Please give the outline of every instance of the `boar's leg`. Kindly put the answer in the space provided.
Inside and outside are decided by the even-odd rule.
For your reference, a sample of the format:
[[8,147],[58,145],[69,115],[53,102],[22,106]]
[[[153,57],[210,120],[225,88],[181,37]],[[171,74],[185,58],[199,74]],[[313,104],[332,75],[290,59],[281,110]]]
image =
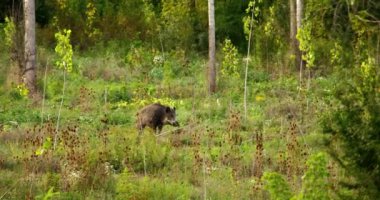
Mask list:
[[144,127],[145,129],[145,124],[141,124],[141,122],[138,126],[138,133],[139,137],[142,135],[143,131]]
[[139,125],[138,128],[138,134],[136,142],[138,145],[141,141],[142,135],[143,134],[143,130],[145,126],[141,125]]
[[157,135],[161,133],[163,126],[164,125],[158,125],[156,128],[156,133]]

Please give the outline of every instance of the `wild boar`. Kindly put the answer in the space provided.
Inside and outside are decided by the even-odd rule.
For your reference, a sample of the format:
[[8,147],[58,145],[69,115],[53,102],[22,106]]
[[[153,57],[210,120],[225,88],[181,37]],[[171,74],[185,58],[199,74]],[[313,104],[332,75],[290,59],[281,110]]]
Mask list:
[[147,126],[153,129],[156,133],[156,134],[160,134],[161,131],[164,125],[171,125],[175,127],[179,127],[179,123],[176,120],[176,109],[175,107],[171,108],[168,106],[162,105],[159,103],[155,103],[144,107],[136,114],[136,126],[139,131],[140,135],[145,127]]

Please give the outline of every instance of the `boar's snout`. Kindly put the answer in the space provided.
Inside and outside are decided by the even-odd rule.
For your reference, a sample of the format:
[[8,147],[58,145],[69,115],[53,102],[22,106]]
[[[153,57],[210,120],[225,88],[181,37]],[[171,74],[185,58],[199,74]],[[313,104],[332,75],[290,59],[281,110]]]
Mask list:
[[179,126],[179,122],[178,121],[174,119],[175,120],[166,120],[165,124],[168,124],[172,126],[177,127]]
[[172,125],[175,127],[179,127],[181,125],[177,122],[179,121],[175,121]]

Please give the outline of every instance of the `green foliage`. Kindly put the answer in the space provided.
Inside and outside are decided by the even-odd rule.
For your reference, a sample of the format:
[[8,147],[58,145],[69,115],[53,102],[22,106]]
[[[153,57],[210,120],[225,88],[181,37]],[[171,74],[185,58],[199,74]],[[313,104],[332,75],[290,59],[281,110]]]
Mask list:
[[[281,65],[281,61],[285,59],[285,55],[288,50],[288,44],[287,40],[288,36],[288,20],[284,20],[288,14],[288,10],[286,2],[276,1],[259,1],[251,1],[246,9],[247,14],[243,19],[243,31],[245,35],[245,39],[248,40],[251,22],[252,22],[252,31],[251,46],[253,66],[259,68],[266,68],[267,71],[273,71],[277,70],[277,65]],[[253,15],[253,19],[251,19]]]
[[149,129],[146,129],[144,136],[140,145],[136,146],[131,146],[129,151],[127,153],[128,159],[128,163],[132,165],[134,170],[141,172],[147,171],[148,172],[153,172],[160,169],[170,166],[171,162],[169,155],[172,149],[171,145],[165,144],[157,144],[155,136]]
[[261,179],[264,183],[264,189],[268,191],[269,191],[272,200],[288,200],[292,197],[292,193],[287,182],[286,181],[283,176],[275,172],[264,172],[264,173]]
[[29,91],[25,84],[26,83],[23,83],[16,86],[17,95],[18,94],[20,98],[27,98],[29,93]]
[[264,31],[265,35],[268,35],[266,36],[273,34],[273,33],[275,30],[275,18],[276,20],[275,16],[276,12],[275,14],[275,6],[271,6],[270,8],[269,6],[269,16],[267,21],[265,22],[264,27]]
[[343,62],[343,58],[344,54],[343,56],[344,51],[343,53],[343,48],[340,44],[336,42],[334,45],[334,49],[333,47],[330,51],[331,57],[331,64],[333,64],[333,65],[341,67],[341,66]]
[[153,57],[155,52],[146,48],[142,47],[141,44],[137,43],[131,45],[130,49],[124,59],[128,67],[132,70],[148,71],[154,60]]
[[116,190],[116,199],[169,199],[191,199],[192,192],[192,188],[186,184],[172,181],[170,180],[162,182],[162,181],[153,178],[145,177],[138,179],[132,176],[128,170],[124,170],[118,179]]
[[255,1],[250,1],[248,5],[248,8],[246,9],[246,13],[253,13],[254,17],[258,17],[260,13],[259,3],[260,5],[262,2],[262,0],[253,0]]
[[7,124],[13,122],[15,122],[17,127],[18,125],[19,127],[19,123],[25,123],[38,122],[40,119],[40,115],[39,110],[31,108],[27,109],[24,108],[27,106],[27,98],[21,98],[17,92],[14,93],[12,92],[9,94],[11,98],[7,97],[7,99],[0,99],[1,103],[0,112],[0,120],[3,124]]
[[150,76],[151,76],[153,80],[162,80],[164,75],[163,75],[164,73],[162,67],[157,67],[155,66],[150,72]]
[[283,176],[275,172],[265,172],[262,178],[264,185],[264,189],[268,191],[271,195],[271,199],[282,200],[324,200],[331,199],[329,193],[329,179],[328,181],[329,174],[327,170],[327,159],[325,153],[317,153],[310,156],[306,163],[307,166],[307,170],[302,178],[302,187],[299,194],[293,196],[290,188]]
[[88,2],[86,8],[86,30],[85,30],[88,37],[94,39],[98,38],[101,34],[100,30],[98,28],[94,28],[94,24],[96,17],[97,10],[95,6],[92,2]]
[[313,0],[306,3],[305,6],[305,11],[301,27],[297,33],[297,38],[299,42],[299,47],[302,52],[302,58],[306,63],[306,67],[310,68],[314,67],[318,67],[326,63],[330,63],[330,57],[332,55],[327,53],[332,51],[331,50],[334,45],[333,40],[328,36],[337,33],[337,30],[331,30],[332,28],[330,22],[326,20],[326,17],[330,15],[334,11],[330,0],[325,0],[321,1],[317,0]]
[[291,199],[298,200],[326,200],[331,199],[329,196],[329,183],[328,178],[329,174],[327,170],[327,159],[325,153],[318,153],[310,156],[306,163],[308,168],[303,177],[302,184],[302,188],[300,194],[299,194]]
[[[244,27],[243,25],[244,32],[246,36],[246,40],[250,39],[249,38],[249,34],[251,34],[251,25],[253,26],[257,25],[260,12],[260,5],[262,2],[262,0],[253,0],[255,1],[250,1],[246,10],[246,13],[249,14],[249,15],[243,18]],[[253,15],[253,19],[252,17]]]
[[311,68],[312,67],[315,65],[315,47],[313,42],[312,44],[312,38],[311,33],[312,35],[312,29],[314,26],[315,25],[308,21],[305,21],[301,29],[298,30],[297,34],[297,38],[299,42],[299,47],[302,52],[304,52],[302,56],[302,59],[306,61],[307,65],[307,67]]
[[240,78],[239,69],[238,67],[240,66],[238,54],[236,47],[232,44],[230,39],[225,39],[224,43],[223,44],[223,50],[222,48],[223,54],[223,58],[221,70],[221,75],[225,78],[229,77]]
[[255,82],[266,82],[270,80],[270,74],[262,70],[258,70],[253,73],[249,74],[249,79]]
[[5,31],[5,45],[9,48],[13,48],[14,44],[14,42],[16,31],[16,27],[13,18],[6,17],[5,20],[4,33]]
[[52,199],[56,196],[59,196],[60,194],[60,192],[54,192],[54,187],[51,187],[47,192],[46,194],[42,195],[43,194],[36,196],[36,199],[47,200]]
[[50,78],[49,76],[48,83],[49,83],[46,87],[46,98],[50,98],[56,100],[60,99],[59,98],[59,95],[62,91],[63,82],[59,79],[62,77],[57,76],[53,76]]
[[133,193],[136,191],[135,186],[132,181],[130,172],[126,169],[123,171],[118,178],[117,184],[116,187],[117,199],[131,199],[135,196],[134,195]]
[[120,102],[122,101],[127,102],[131,101],[132,97],[132,95],[128,88],[125,86],[111,86],[111,87],[107,89],[107,98],[109,102],[113,103]]
[[[40,127],[41,105],[37,102],[31,102],[22,96],[27,92],[8,81],[15,81],[9,62],[9,54],[0,54],[0,71],[5,80],[0,92],[0,194],[5,199],[43,198],[60,191],[51,198],[62,199],[202,199],[289,199],[295,194],[294,199],[335,199],[333,192],[338,192],[342,199],[376,199],[379,190],[379,136],[379,31],[378,27],[379,9],[375,2],[312,0],[306,2],[304,24],[298,35],[304,55],[311,68],[307,94],[298,90],[299,83],[293,70],[288,68],[289,1],[219,1],[215,3],[216,38],[228,40],[218,42],[221,74],[219,92],[213,96],[207,96],[204,66],[207,61],[207,1],[181,0],[129,0],[125,1],[107,0],[38,0],[37,5],[37,41],[49,50],[38,54],[37,69],[48,69],[47,97],[44,103],[44,123]],[[148,127],[139,138],[135,125],[136,112],[145,105],[157,102],[177,108],[177,118],[182,127],[174,128],[165,126],[163,134],[156,136]],[[242,91],[240,58],[246,50],[246,36],[253,21],[252,53],[248,76],[248,114],[246,123],[241,119]],[[51,61],[57,61],[58,68],[68,72],[77,72],[69,76],[62,109],[57,151],[52,151],[52,139],[55,133],[57,102],[61,98],[62,74],[51,68]],[[329,145],[332,157],[336,158],[340,166],[332,161],[326,170],[326,156],[318,154],[312,155],[304,168],[305,152],[324,151],[323,141]],[[63,31],[57,33],[56,55],[53,50],[54,32],[65,27],[75,32]],[[320,115],[325,115],[322,125],[326,135],[321,136],[320,124],[315,123]],[[0,4],[0,15],[15,12],[5,9],[11,4]],[[258,169],[264,174],[261,179],[252,178],[252,172]],[[258,132],[263,133],[262,146],[254,135]],[[15,16],[15,29],[22,25]],[[77,48],[79,54],[73,58],[73,47]],[[6,33],[2,31],[2,39],[5,45]],[[37,80],[43,83],[39,70]],[[343,181],[347,187],[338,186]],[[288,175],[288,183],[282,175]],[[287,132],[294,134],[287,138]]]
[[60,69],[62,69],[68,72],[71,72],[73,66],[72,61],[73,51],[72,47],[70,43],[70,38],[71,30],[68,30],[64,29],[63,32],[59,32],[55,34],[55,37],[57,41],[57,44],[55,48],[55,51],[59,57],[55,64]]
[[218,84],[221,89],[221,91],[225,91],[227,90],[230,94],[230,98],[234,99],[236,102],[239,99],[242,92],[242,88],[241,85],[242,81],[240,79],[240,75],[242,72],[241,64],[240,59],[237,48],[233,45],[230,39],[225,39],[224,43],[223,44],[222,52],[223,54],[222,63],[220,67],[220,76],[218,76]]
[[52,142],[51,137],[47,137],[40,148],[36,150],[35,155],[39,156],[43,154],[45,151],[49,150],[52,146]]
[[[128,124],[132,122],[132,117],[128,114],[125,111],[125,109],[117,108],[119,109],[114,109],[109,115],[108,117],[109,123],[113,125],[117,125]],[[121,107],[120,105],[119,107]]]
[[342,163],[344,167],[352,173],[366,190],[369,195],[376,195],[375,191],[379,191],[378,187],[380,178],[380,170],[372,164],[379,163],[379,153],[378,149],[380,145],[380,140],[378,136],[378,130],[380,130],[380,94],[379,90],[380,86],[380,81],[377,70],[379,66],[374,63],[374,59],[370,57],[367,60],[362,62],[352,73],[350,79],[344,78],[342,73],[339,83],[333,92],[336,100],[338,101],[336,106],[328,114],[327,112],[322,121],[324,132],[336,138],[338,145],[343,149],[339,151],[334,150],[334,142],[329,143],[330,148],[332,149],[336,158]]
[[305,8],[305,12],[304,16],[302,20],[302,24],[301,28],[297,31],[297,38],[299,42],[299,49],[303,52],[302,59],[306,61],[307,67],[311,68],[315,66],[317,61],[321,62],[324,56],[329,56],[328,54],[324,55],[325,48],[322,46],[328,47],[329,41],[326,37],[329,25],[325,23],[324,17],[328,12],[332,12],[332,8],[330,0],[325,0],[321,1],[317,0],[312,0],[306,4]]
[[189,48],[192,42],[193,28],[191,24],[191,19],[190,0],[183,0],[179,1],[175,0],[168,0],[162,2],[162,9],[160,18],[162,23],[161,28],[161,35],[166,46],[170,49],[176,49],[176,47],[180,47]]

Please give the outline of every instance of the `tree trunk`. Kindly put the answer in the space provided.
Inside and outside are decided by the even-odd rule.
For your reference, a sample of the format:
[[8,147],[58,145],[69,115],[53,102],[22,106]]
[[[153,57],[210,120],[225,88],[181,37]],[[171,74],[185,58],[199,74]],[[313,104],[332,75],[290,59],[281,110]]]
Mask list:
[[247,85],[248,75],[248,71],[250,56],[251,41],[252,35],[253,23],[254,17],[254,13],[253,10],[251,13],[250,28],[248,41],[248,45],[246,61],[245,71],[244,86],[244,120],[247,121],[247,104],[248,90]]
[[295,57],[295,68],[297,68],[298,64],[299,64],[301,59],[298,43],[296,38],[297,30],[297,24],[296,5],[296,0],[289,0],[290,14],[290,38],[292,55],[296,56]]
[[[301,27],[302,23],[303,11],[303,0],[296,0],[296,14],[297,28],[297,32]],[[297,50],[296,55],[297,65],[299,65],[299,76],[300,82],[302,82],[303,68],[304,64],[305,64],[302,59],[302,53],[299,49],[299,42],[297,39]]]
[[29,97],[33,97],[37,94],[36,87],[36,50],[35,27],[35,0],[24,0],[24,12],[25,30],[24,39],[25,49],[24,54],[25,64],[25,68],[23,80],[25,84],[29,91]]
[[209,89],[209,93],[211,94],[216,92],[216,77],[215,58],[215,26],[214,7],[214,0],[209,0],[208,3],[209,24],[209,66],[208,75]]
[[300,29],[302,23],[303,11],[303,0],[297,0],[296,3],[296,16],[297,20],[296,18],[297,24],[297,30]]

